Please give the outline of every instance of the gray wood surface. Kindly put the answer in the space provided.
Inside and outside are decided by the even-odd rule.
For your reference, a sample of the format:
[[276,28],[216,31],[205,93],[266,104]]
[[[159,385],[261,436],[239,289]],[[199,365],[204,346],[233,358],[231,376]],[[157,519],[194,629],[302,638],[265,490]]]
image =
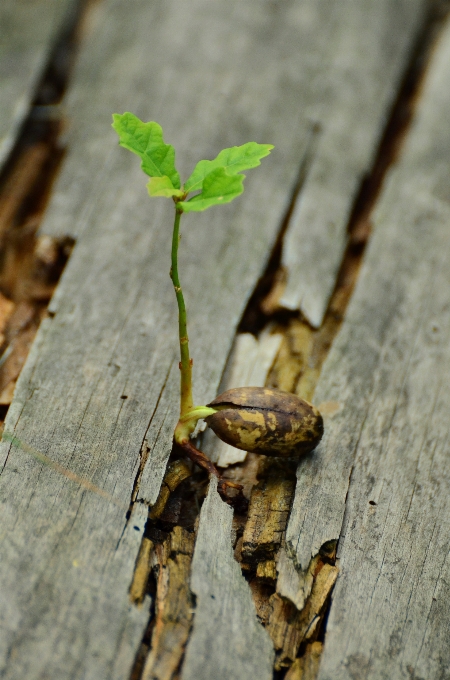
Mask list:
[[[145,523],[146,505],[156,500],[167,460],[177,413],[178,364],[175,330],[176,305],[168,276],[172,210],[162,201],[148,199],[137,159],[119,147],[110,125],[111,112],[128,110],[163,124],[167,141],[175,145],[183,178],[199,158],[213,158],[220,148],[253,140],[276,144],[275,152],[247,177],[245,196],[223,209],[184,218],[180,270],[189,308],[197,403],[205,403],[215,395],[240,316],[268,257],[290,203],[311,125],[321,105],[335,106],[336,121],[347,114],[346,100],[315,99],[336,57],[345,73],[345,54],[339,51],[357,3],[308,0],[270,3],[210,0],[154,0],[105,0],[92,12],[67,105],[70,127],[67,139],[69,150],[42,232],[73,235],[78,240],[50,308],[51,316],[41,328],[8,414],[0,457],[1,538],[0,551],[0,674],[7,680],[38,679],[120,680],[127,679],[148,618],[148,597],[140,608],[130,604],[128,593]],[[379,14],[380,42],[390,44],[398,31],[397,69],[406,55],[424,6],[419,0],[364,2],[371,19]],[[243,677],[250,667],[265,669],[271,654],[247,598],[242,615],[259,643],[239,651],[245,631],[229,616],[214,650],[222,660],[226,651],[233,656],[235,677]],[[220,527],[224,556],[228,548],[227,511],[210,493],[199,529],[201,553],[208,569],[215,555],[205,538]],[[230,584],[207,571],[217,593],[235,607],[246,583],[232,569],[228,554],[226,565],[233,577]],[[206,618],[198,616],[191,645],[203,646],[207,637]],[[193,587],[203,599],[198,612],[208,611],[199,583],[200,561],[194,556]],[[342,186],[350,204],[358,182],[350,180]],[[385,72],[393,96],[400,70]],[[125,516],[134,492],[138,500],[128,521]],[[196,667],[189,650],[184,673]],[[328,155],[340,148],[334,137]],[[346,135],[357,132],[354,118]],[[373,146],[381,126],[372,129]],[[353,76],[364,81],[372,71]]]
[[28,113],[40,78],[43,74],[57,35],[72,16],[79,2],[75,0],[3,0],[0,5],[0,170],[15,142],[21,124]]
[[333,290],[347,241],[347,228],[354,201],[362,181],[371,168],[383,130],[409,60],[416,35],[423,22],[424,12],[429,3],[416,0],[349,1],[345,2],[316,2],[314,10],[321,16],[318,42],[316,32],[312,33],[316,42],[312,50],[314,57],[320,52],[320,61],[312,68],[311,77],[303,86],[301,97],[307,113],[321,128],[317,151],[285,236],[282,260],[289,278],[280,304],[290,309],[300,309],[314,327],[320,326]]
[[450,103],[450,22],[436,49],[399,165],[392,169],[374,217],[374,231],[363,269],[343,326],[324,367],[314,401],[323,403],[327,417],[323,443],[309,459],[299,466],[296,496],[287,534],[288,545],[303,569],[326,541],[340,538],[338,554],[340,574],[333,598],[319,680],[400,680],[414,678],[443,680],[449,676],[450,662],[449,630],[450,530],[449,400],[447,387],[450,377],[449,259],[450,255],[450,134],[446,122]]
[[182,680],[247,680],[252,677],[261,680],[271,680],[273,673],[274,649],[268,633],[258,621],[250,589],[233,554],[231,536],[233,510],[219,498],[216,488],[218,484],[214,478],[210,484],[208,495],[202,507],[199,528],[192,567],[191,589],[196,596],[196,607],[193,632],[187,647],[186,656],[181,675]]
[[[78,241],[51,306],[52,318],[41,328],[33,356],[19,382],[5,428],[23,443],[22,447],[3,442],[1,482],[2,512],[2,611],[1,660],[4,678],[32,677],[109,679],[126,677],[121,664],[131,666],[145,626],[146,611],[129,608],[127,597],[139,543],[119,560],[115,549],[126,526],[134,537],[125,515],[145,454],[149,457],[138,487],[138,499],[155,502],[170,449],[178,405],[178,380],[175,301],[168,274],[172,210],[162,201],[148,199],[137,159],[119,148],[110,124],[111,112],[131,109],[146,119],[156,118],[164,125],[167,141],[175,143],[184,177],[198,158],[214,156],[220,148],[254,139],[276,143],[277,151],[247,182],[246,196],[221,210],[185,219],[180,268],[190,313],[197,401],[206,402],[215,394],[239,318],[264,264],[289,204],[301,161],[309,124],[299,120],[293,65],[300,55],[293,53],[281,79],[279,71],[286,33],[292,35],[289,4],[276,18],[260,3],[224,5],[220,2],[136,2],[132,4],[115,0],[96,6],[67,105],[72,127],[68,140],[70,150],[44,230],[74,233]],[[60,466],[42,465],[42,454]],[[62,467],[69,469],[72,480],[60,473]],[[103,497],[92,491],[92,484],[101,489]]]

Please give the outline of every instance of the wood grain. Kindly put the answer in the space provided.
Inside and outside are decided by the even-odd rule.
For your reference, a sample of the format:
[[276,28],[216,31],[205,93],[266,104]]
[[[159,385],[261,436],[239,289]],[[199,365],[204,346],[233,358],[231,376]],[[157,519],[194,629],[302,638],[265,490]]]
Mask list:
[[[127,677],[148,619],[148,601],[139,609],[130,604],[129,591],[143,527],[125,518],[133,492],[139,501],[155,503],[170,451],[178,404],[178,366],[175,330],[176,306],[168,275],[172,211],[162,201],[149,201],[137,159],[119,148],[110,124],[111,112],[130,108],[145,118],[157,118],[166,129],[166,139],[177,146],[184,176],[199,157],[213,157],[220,148],[254,139],[276,143],[278,153],[272,166],[266,163],[248,180],[245,199],[203,218],[185,218],[180,268],[190,312],[197,401],[205,402],[214,397],[239,318],[261,272],[288,207],[300,164],[309,123],[302,123],[296,104],[295,75],[289,67],[281,79],[277,66],[286,48],[280,36],[293,35],[288,5],[276,20],[260,3],[226,5],[219,2],[133,2],[110,0],[99,6],[92,16],[67,108],[72,125],[68,140],[70,150],[43,231],[72,232],[79,240],[50,308],[52,317],[43,324],[20,381],[5,426],[10,438],[3,443],[1,485],[2,509],[2,672],[5,678],[91,678],[97,680]],[[126,554],[116,550],[124,531],[136,539]],[[186,117],[186,111],[197,111],[194,122]],[[285,66],[297,62],[299,54],[295,52]],[[167,59],[167,45],[173,43],[173,54]],[[174,41],[173,25],[180,27]]]
[[362,181],[371,168],[388,116],[409,61],[415,38],[422,25],[427,4],[418,0],[385,0],[378,2],[367,0],[355,3],[350,0],[346,2],[316,3],[316,11],[321,14],[319,42],[313,50],[321,52],[319,70],[312,69],[312,77],[304,86],[302,98],[310,115],[321,127],[316,155],[292,216],[284,242],[282,261],[288,272],[287,286],[280,304],[290,309],[300,309],[314,327],[320,327],[333,289],[347,242],[347,228],[354,201]]
[[247,680],[252,677],[264,680],[272,679],[274,654],[272,642],[268,634],[258,621],[249,586],[241,572],[239,564],[235,561],[231,543],[232,509],[221,500],[216,490],[217,482],[212,479],[208,495],[201,509],[199,528],[192,566],[191,588],[196,597],[196,607],[193,632],[187,648],[185,661],[181,675],[182,680],[227,680],[231,678],[238,680]]
[[340,575],[333,597],[319,679],[324,680],[446,678],[450,664],[448,637],[450,619],[448,614],[450,490],[450,470],[448,460],[448,385],[450,365],[449,274],[450,171],[450,136],[445,121],[450,104],[448,62],[450,58],[450,22],[436,49],[399,165],[392,169],[374,217],[374,232],[358,284],[340,333],[325,364],[314,400],[340,406],[329,410],[323,443],[298,469],[298,485],[286,539],[297,562],[303,569],[326,541],[340,539],[338,552]]
[[[209,0],[154,0],[104,0],[91,15],[66,108],[69,117],[68,152],[42,232],[76,237],[76,246],[18,383],[5,426],[7,435],[0,450],[1,544],[1,614],[0,671],[6,680],[47,678],[51,680],[120,680],[127,678],[147,624],[150,603],[147,597],[140,608],[130,602],[129,591],[149,505],[156,501],[170,451],[178,404],[178,364],[174,321],[177,309],[168,277],[171,207],[146,197],[145,182],[135,158],[119,148],[110,124],[111,112],[130,109],[143,118],[162,122],[167,141],[175,145],[184,178],[199,158],[213,158],[221,148],[252,140],[274,143],[277,149],[246,181],[246,196],[219,211],[184,218],[180,270],[189,308],[197,403],[206,403],[215,396],[238,323],[250,295],[264,267],[290,204],[315,111],[315,95],[304,96],[308,83],[322,80],[344,35],[337,27],[349,21],[356,3],[307,0],[269,3]],[[192,584],[199,597],[194,632],[186,658],[185,679],[202,673],[196,651],[215,653],[203,659],[203,669],[217,667],[225,674],[232,660],[234,677],[271,677],[273,649],[256,617],[246,583],[232,557],[228,526],[230,511],[211,491],[201,520]],[[382,16],[377,25],[389,46],[394,34],[403,55],[422,13],[420,0],[391,1],[364,3]],[[209,583],[228,608],[216,625],[223,631],[212,646],[210,607],[203,589]],[[346,178],[341,190],[354,196],[355,182]],[[397,81],[387,69],[385,75],[394,91]],[[216,564],[215,546],[221,549],[222,561]],[[131,498],[136,501],[127,520]]]
[[51,53],[56,38],[61,30],[72,18],[78,3],[74,0],[39,0],[31,2],[27,0],[2,0],[0,7],[0,87],[2,95],[0,99],[0,170],[5,162],[16,140],[20,127],[29,111],[34,97],[39,80],[42,76]]

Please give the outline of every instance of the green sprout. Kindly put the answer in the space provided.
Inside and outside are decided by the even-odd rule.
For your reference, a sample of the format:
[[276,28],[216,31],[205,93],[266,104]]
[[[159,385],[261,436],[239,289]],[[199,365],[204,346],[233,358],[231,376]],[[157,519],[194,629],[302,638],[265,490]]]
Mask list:
[[[174,432],[174,440],[194,461],[220,478],[215,467],[207,457],[189,442],[199,419],[206,418],[216,413],[217,409],[206,406],[194,406],[192,394],[192,361],[190,357],[186,307],[178,271],[178,249],[180,237],[180,221],[183,213],[201,212],[213,206],[230,202],[243,192],[244,171],[260,165],[260,160],[269,154],[274,145],[252,142],[222,150],[214,160],[200,160],[183,186],[175,166],[175,151],[172,145],[164,144],[162,127],[156,122],[144,123],[132,113],[127,112],[122,115],[114,113],[112,126],[119,136],[119,145],[140,156],[142,169],[150,178],[147,185],[149,196],[171,198],[174,203],[175,213],[171,254],[171,275],[178,306],[180,360],[180,417]],[[222,482],[226,485],[240,487],[229,482]]]

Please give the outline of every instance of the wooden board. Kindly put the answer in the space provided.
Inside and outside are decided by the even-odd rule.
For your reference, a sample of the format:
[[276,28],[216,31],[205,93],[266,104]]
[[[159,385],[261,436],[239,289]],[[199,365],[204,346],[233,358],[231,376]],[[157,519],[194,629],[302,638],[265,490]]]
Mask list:
[[21,125],[29,111],[39,80],[42,76],[56,39],[62,28],[72,20],[78,3],[72,0],[2,0],[0,7],[0,89],[2,94],[0,100],[0,170],[6,160],[15,142]]
[[287,534],[288,545],[302,569],[327,541],[339,539],[338,561],[340,572],[329,618],[319,680],[431,678],[447,678],[450,665],[448,638],[450,619],[448,610],[449,584],[450,465],[448,460],[450,351],[449,289],[450,225],[450,135],[446,123],[450,100],[450,22],[440,40],[430,67],[415,118],[398,165],[392,169],[374,218],[374,232],[363,269],[343,326],[327,360],[316,393],[316,402],[322,402],[326,418],[324,442],[298,469],[298,486]]
[[[42,231],[51,235],[72,234],[78,241],[50,308],[51,316],[42,326],[8,414],[0,458],[3,469],[0,479],[2,506],[1,563],[1,671],[6,680],[30,678],[113,680],[127,677],[148,619],[149,600],[139,608],[130,604],[128,593],[145,521],[145,504],[156,500],[169,452],[177,411],[178,358],[174,333],[175,303],[168,276],[171,211],[163,202],[148,200],[138,161],[119,147],[110,126],[110,113],[130,109],[145,119],[155,119],[163,124],[167,140],[175,145],[184,178],[198,158],[212,158],[220,148],[252,140],[275,143],[277,151],[246,179],[246,196],[220,211],[184,218],[180,269],[189,307],[197,402],[208,402],[216,392],[240,316],[269,255],[291,201],[312,123],[307,120],[315,100],[301,106],[303,89],[313,76],[320,80],[332,58],[329,51],[331,36],[348,21],[355,4],[343,1],[334,15],[329,10],[338,3],[289,0],[282,3],[159,0],[154,2],[106,0],[92,14],[67,106],[71,127],[67,137],[69,152]],[[403,17],[402,33],[411,39],[422,13],[419,1],[373,2],[383,16],[386,34],[398,29],[396,21],[386,21],[393,14]],[[226,628],[221,639],[220,657],[236,657],[236,639]],[[214,532],[211,515],[205,513],[199,529],[200,536]],[[235,578],[227,598],[234,603],[245,583]],[[260,645],[250,652],[257,668]],[[253,662],[247,655],[236,677]],[[132,497],[137,499],[130,518],[126,518]],[[206,561],[216,557],[203,543]],[[402,38],[398,54],[408,53]],[[206,634],[197,627],[197,640]]]
[[320,34],[326,39],[326,44],[321,44],[321,65],[304,87],[302,94],[308,113],[320,126],[321,131],[315,158],[291,219],[284,241],[282,260],[289,276],[281,304],[290,309],[300,309],[314,328],[321,325],[347,243],[347,227],[357,193],[374,160],[381,137],[411,55],[412,45],[416,34],[422,25],[426,3],[415,1],[398,2],[393,0],[375,3],[370,0],[356,3],[346,2],[317,3],[317,11],[323,10]]
[[[217,482],[213,480],[201,511],[199,529],[192,567],[191,589],[196,596],[196,609],[193,632],[188,646],[181,676],[183,680],[208,680],[212,678],[219,680],[246,680],[253,677],[263,680],[270,680],[273,676],[274,649],[271,639],[258,621],[250,589],[233,554],[231,536],[233,510],[221,500],[216,490]],[[210,559],[213,552],[215,559]]]
[[[254,139],[276,143],[279,160],[262,166],[256,181],[248,177],[246,199],[205,217],[186,218],[180,267],[190,310],[197,400],[207,401],[214,396],[240,315],[261,271],[287,209],[300,165],[308,126],[299,120],[289,82],[279,81],[271,63],[281,46],[287,16],[269,31],[272,15],[241,8],[241,29],[235,37],[223,3],[140,3],[108,2],[97,7],[68,104],[73,119],[70,152],[44,232],[55,224],[79,237],[51,309],[52,316],[42,328],[6,421],[6,433],[14,432],[21,444],[3,443],[2,460],[2,551],[4,612],[1,653],[4,677],[54,677],[125,678],[124,663],[130,669],[148,618],[148,604],[137,610],[127,599],[143,524],[125,517],[134,489],[145,502],[155,502],[169,452],[178,405],[177,386],[176,307],[168,274],[172,210],[146,196],[145,179],[135,158],[119,148],[109,122],[112,111],[130,108],[145,118],[156,118],[164,124],[167,139],[177,145],[183,173],[200,157],[212,157],[221,147]],[[137,542],[125,554],[117,549],[122,535]],[[142,456],[149,448],[149,461],[136,490]],[[166,46],[174,39],[173,25],[180,26],[170,60]],[[231,102],[248,81],[247,95],[236,105]],[[204,72],[192,68],[208,58],[212,65]],[[195,121],[187,120],[186,111],[198,111]],[[63,188],[70,187],[70,196],[60,202]],[[262,58],[266,71],[254,77]]]

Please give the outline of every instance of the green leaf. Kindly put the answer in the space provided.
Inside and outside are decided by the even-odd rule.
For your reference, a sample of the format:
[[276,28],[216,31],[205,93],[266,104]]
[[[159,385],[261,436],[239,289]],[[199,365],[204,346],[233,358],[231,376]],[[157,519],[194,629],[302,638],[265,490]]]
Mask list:
[[163,140],[163,132],[161,126],[155,122],[144,123],[132,113],[127,112],[122,115],[113,113],[113,122],[112,126],[119,135],[119,144],[123,147],[138,155],[142,161],[141,167],[146,174],[151,177],[160,177],[167,176],[175,189],[180,189],[180,177],[175,168],[175,151],[172,145],[165,144]]
[[268,155],[274,147],[269,144],[259,144],[255,142],[249,142],[243,145],[229,148],[222,150],[214,160],[203,160],[198,162],[193,172],[185,184],[185,191],[189,192],[201,189],[204,178],[213,170],[220,167],[225,169],[228,175],[236,175],[244,170],[253,168],[260,165],[260,159]]
[[214,205],[230,202],[243,192],[243,185],[244,175],[236,175],[230,176],[222,166],[211,171],[204,179],[201,193],[193,197],[188,201],[179,202],[177,205],[182,208],[183,212],[202,211]]
[[184,195],[184,192],[174,187],[169,177],[164,176],[162,177],[152,177],[146,185],[150,196],[155,197],[153,196],[171,197],[175,196],[180,197]]

